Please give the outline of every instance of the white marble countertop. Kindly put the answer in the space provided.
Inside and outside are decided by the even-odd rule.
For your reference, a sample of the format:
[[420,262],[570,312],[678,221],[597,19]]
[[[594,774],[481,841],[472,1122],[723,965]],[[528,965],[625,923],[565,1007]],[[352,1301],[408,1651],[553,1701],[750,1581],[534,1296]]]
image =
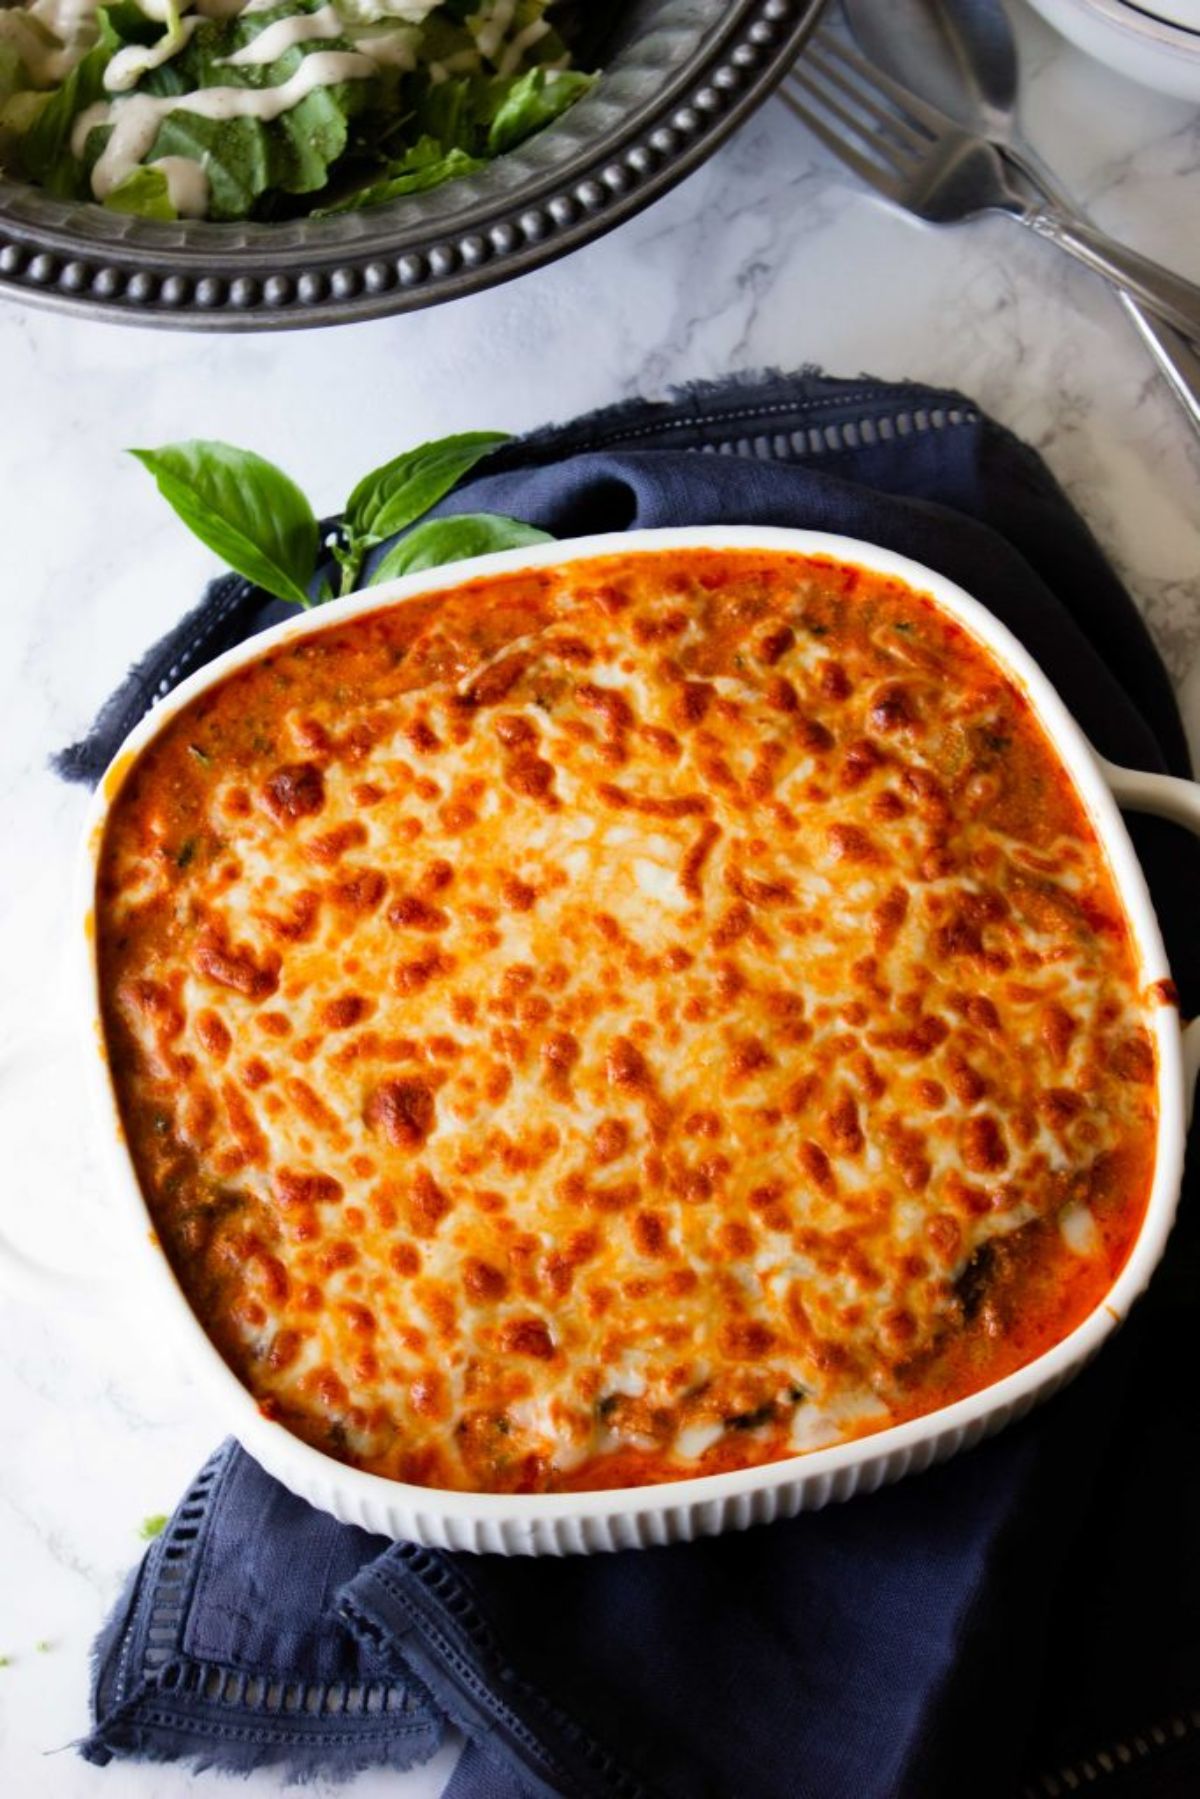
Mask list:
[[[74,856],[86,797],[47,774],[47,753],[78,735],[131,660],[188,606],[214,564],[175,522],[123,448],[203,435],[246,444],[279,461],[330,511],[361,472],[421,438],[470,427],[522,428],[676,382],[774,363],[957,385],[1040,448],[1143,605],[1183,700],[1193,743],[1200,750],[1200,448],[1115,301],[1098,281],[1001,218],[938,232],[888,212],[818,149],[776,100],[707,166],[655,207],[591,248],[514,284],[424,314],[326,332],[246,339],[138,332],[0,305],[5,395],[0,432],[0,535],[5,557],[1,780],[7,849],[0,891],[0,1117],[6,1174],[0,1199],[0,1235],[79,1273],[104,1267],[105,1194],[93,1161],[71,1042],[70,976],[65,963]],[[116,1281],[95,1300],[0,1299],[0,1654],[0,1791],[17,1799],[114,1794],[171,1799],[212,1787],[213,1778],[162,1767],[97,1771],[78,1761],[68,1745],[85,1729],[88,1646],[132,1561],[145,1515],[168,1510],[222,1429],[184,1373],[137,1330],[138,1297]],[[1063,46],[1023,14],[1028,124],[1037,143],[1109,229],[1200,282],[1200,112],[1136,88]],[[432,1799],[453,1763],[450,1750],[412,1776],[362,1778],[355,1794]],[[241,1789],[249,1796],[279,1789],[278,1777],[261,1773]]]

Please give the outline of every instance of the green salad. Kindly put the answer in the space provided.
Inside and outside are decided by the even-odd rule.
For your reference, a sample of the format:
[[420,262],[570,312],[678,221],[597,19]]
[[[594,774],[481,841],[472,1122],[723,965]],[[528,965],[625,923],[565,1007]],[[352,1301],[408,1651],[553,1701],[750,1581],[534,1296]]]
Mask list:
[[569,47],[550,20],[551,0],[197,0],[24,0],[15,6],[0,0],[0,170],[68,199],[94,199],[112,209],[162,221],[188,217],[230,221],[327,214],[379,204],[473,172],[543,128],[586,92],[596,77],[572,67]]

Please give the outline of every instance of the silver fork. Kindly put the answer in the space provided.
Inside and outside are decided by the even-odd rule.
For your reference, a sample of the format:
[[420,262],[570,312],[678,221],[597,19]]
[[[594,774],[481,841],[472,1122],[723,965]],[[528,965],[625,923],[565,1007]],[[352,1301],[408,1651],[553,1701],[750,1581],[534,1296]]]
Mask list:
[[908,90],[844,44],[825,27],[815,32],[781,89],[782,97],[825,146],[892,203],[932,223],[950,223],[995,209],[1054,242],[1093,270],[1134,294],[1145,306],[1193,339],[1200,339],[1200,287],[1130,250],[1065,209],[1047,203],[998,146],[966,130],[939,109]]

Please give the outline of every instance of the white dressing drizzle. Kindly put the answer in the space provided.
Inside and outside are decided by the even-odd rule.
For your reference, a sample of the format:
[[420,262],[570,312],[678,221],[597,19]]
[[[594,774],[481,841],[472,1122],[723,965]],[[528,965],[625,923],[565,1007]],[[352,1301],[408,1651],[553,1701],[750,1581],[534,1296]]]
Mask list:
[[375,60],[358,52],[320,51],[307,56],[289,80],[265,89],[222,87],[163,97],[134,94],[122,97],[119,102],[100,102],[86,109],[77,120],[72,135],[72,150],[81,157],[88,135],[95,127],[112,124],[112,133],[92,172],[92,189],[101,201],[147,156],[164,118],[171,112],[184,111],[218,121],[246,117],[269,121],[283,115],[314,89],[369,77],[377,71]]
[[160,171],[165,178],[169,197],[179,218],[202,218],[207,216],[209,200],[209,180],[205,167],[196,159],[180,156],[167,156],[147,165]]
[[60,82],[84,53],[49,44],[24,12],[4,8],[0,13],[0,43],[8,43],[20,59],[36,87],[47,88]]
[[33,0],[33,4],[24,9],[27,15],[36,20],[64,46],[72,46],[85,38],[90,45],[96,38],[95,19],[101,0]]
[[181,0],[180,4],[173,5],[171,0],[137,0],[138,8],[149,21],[170,25],[173,12],[176,16],[189,10],[189,0]]
[[417,67],[417,57],[414,42],[405,29],[395,29],[372,35],[368,29],[355,27],[348,33],[356,49],[368,56],[380,67],[391,67],[403,72],[411,71]]
[[479,69],[482,60],[478,49],[472,48],[461,51],[443,61],[435,61],[428,64],[429,75],[434,85],[440,85],[453,75],[461,73],[473,74]]
[[345,28],[336,7],[331,3],[310,14],[301,14],[277,20],[266,26],[248,43],[228,57],[219,60],[218,66],[262,66],[274,62],[299,43],[316,39],[332,39],[343,35]]
[[[196,10],[204,16],[213,19],[226,19],[271,10],[279,4],[281,0],[243,0],[210,0],[196,0]],[[168,0],[138,0],[145,11],[152,5],[165,5]]]
[[36,0],[33,5],[22,8],[0,6],[0,42],[8,42],[20,58],[33,84],[40,89],[55,86],[65,78],[94,44],[97,36],[95,16],[99,0]]
[[338,0],[338,9],[346,24],[393,26],[422,24],[441,0]]
[[149,46],[129,45],[114,53],[104,72],[104,87],[108,92],[123,93],[133,88],[144,73],[160,66],[185,45],[202,21],[196,14],[179,19],[177,29],[165,33],[156,44]]
[[516,12],[516,0],[496,0],[487,16],[480,21],[478,14],[472,26],[479,51],[490,60],[494,60],[499,48]]
[[550,27],[543,19],[536,19],[515,35],[506,47],[498,65],[498,72],[503,76],[509,76],[516,72],[520,66],[526,51],[548,34]]

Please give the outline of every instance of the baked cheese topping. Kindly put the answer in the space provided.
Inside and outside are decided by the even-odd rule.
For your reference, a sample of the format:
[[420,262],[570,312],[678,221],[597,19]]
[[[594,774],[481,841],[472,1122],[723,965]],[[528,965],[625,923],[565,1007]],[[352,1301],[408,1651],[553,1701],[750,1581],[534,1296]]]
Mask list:
[[907,586],[818,558],[708,551],[623,556],[479,582],[368,614],[275,649],[187,706],[142,753],[117,793],[101,854],[97,923],[107,1042],[129,1141],[160,1239],[199,1320],[269,1416],[348,1464],[423,1485],[510,1492],[631,1485],[746,1466],[872,1431],[983,1386],[1050,1346],[1102,1300],[1137,1234],[1154,1169],[1155,1057],[1130,936],[1105,858],[1074,789],[1019,689],[964,629]]

